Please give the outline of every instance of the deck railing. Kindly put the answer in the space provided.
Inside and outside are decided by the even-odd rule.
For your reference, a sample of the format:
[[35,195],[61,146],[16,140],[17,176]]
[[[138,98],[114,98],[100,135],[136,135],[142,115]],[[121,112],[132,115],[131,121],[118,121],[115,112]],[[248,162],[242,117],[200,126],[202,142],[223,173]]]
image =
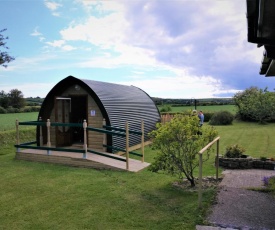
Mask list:
[[[18,122],[20,121],[16,120],[16,144],[17,152],[20,152],[20,148],[32,149],[45,150],[47,151],[47,155],[51,155],[51,151],[58,151],[69,152],[82,153],[84,159],[87,159],[87,154],[88,152],[117,160],[126,162],[126,169],[129,170],[129,154],[135,155],[141,157],[141,161],[144,162],[144,123],[145,122],[141,121],[141,131],[129,130],[128,121],[125,125],[125,129],[111,126],[106,126],[105,120],[103,120],[103,128],[97,128],[89,126],[88,127],[85,119],[82,124],[80,123],[68,123],[50,122],[49,118],[46,122],[42,122],[41,119],[38,121]],[[78,127],[83,128],[84,138],[83,149],[79,149],[52,147],[51,144],[50,127],[58,127],[56,126],[67,127]],[[97,132],[105,134],[103,140],[103,147],[123,152],[125,153],[125,159],[119,156],[115,155],[108,154],[90,149],[88,149],[87,144],[87,132],[91,131]],[[39,138],[40,146],[34,146],[34,144],[37,144],[37,141],[33,141],[25,143],[20,144],[19,129],[19,125],[40,126],[40,136]],[[129,150],[129,133],[141,136],[141,149],[142,153],[140,154]],[[106,143],[106,135],[117,135],[115,136],[125,137],[125,149],[112,146],[108,146]],[[42,126],[47,126],[47,145],[43,146]]]
[[203,165],[202,154],[214,144],[217,143],[216,154],[215,166],[216,168],[216,180],[218,180],[219,161],[219,143],[220,137],[218,137],[213,140],[213,141],[208,144],[202,149],[198,152],[199,156],[199,184],[198,201],[198,205],[200,209],[202,205],[202,167]]

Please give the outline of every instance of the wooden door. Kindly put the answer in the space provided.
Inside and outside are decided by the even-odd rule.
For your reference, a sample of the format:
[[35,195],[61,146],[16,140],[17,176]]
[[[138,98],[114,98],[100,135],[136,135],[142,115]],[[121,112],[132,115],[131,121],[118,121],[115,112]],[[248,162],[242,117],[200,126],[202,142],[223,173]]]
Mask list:
[[[71,98],[69,98],[57,97],[55,100],[55,122],[62,123],[70,123],[71,121],[70,117],[71,113]],[[69,146],[71,145],[71,128],[67,126],[57,126],[56,129],[56,147]]]

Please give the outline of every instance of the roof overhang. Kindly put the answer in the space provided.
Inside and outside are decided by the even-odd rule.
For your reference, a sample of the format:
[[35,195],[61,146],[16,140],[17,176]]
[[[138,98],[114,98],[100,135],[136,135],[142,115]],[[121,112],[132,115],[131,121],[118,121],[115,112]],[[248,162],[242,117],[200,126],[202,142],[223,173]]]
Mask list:
[[247,0],[247,16],[248,38],[248,42],[254,43],[258,44],[258,47],[264,46],[265,49],[263,57],[262,64],[260,71],[260,74],[268,76],[275,76],[275,64],[273,60],[275,59],[275,0]]

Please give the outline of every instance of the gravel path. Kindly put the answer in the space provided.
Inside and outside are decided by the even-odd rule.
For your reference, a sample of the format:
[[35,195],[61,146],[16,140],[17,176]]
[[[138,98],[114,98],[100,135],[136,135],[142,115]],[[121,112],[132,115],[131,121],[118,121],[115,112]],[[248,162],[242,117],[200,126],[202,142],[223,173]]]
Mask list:
[[253,169],[249,170],[224,170],[224,178],[219,186],[220,188],[217,198],[217,204],[213,205],[212,213],[208,216],[208,221],[215,226],[223,228],[254,230],[275,230],[275,198],[267,193],[248,190],[247,188],[255,187],[259,188],[263,186],[262,178],[265,176],[275,176],[275,171],[269,170],[256,170]]

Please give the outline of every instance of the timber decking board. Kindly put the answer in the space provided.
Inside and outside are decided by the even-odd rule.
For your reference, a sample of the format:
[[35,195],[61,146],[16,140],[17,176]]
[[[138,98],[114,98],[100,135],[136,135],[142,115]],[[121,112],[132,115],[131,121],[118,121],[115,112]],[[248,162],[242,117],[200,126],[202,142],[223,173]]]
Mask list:
[[[69,165],[74,166],[87,167],[101,169],[107,169],[122,170],[126,171],[126,162],[121,161],[106,157],[91,153],[87,152],[87,158],[83,159],[83,153],[64,152],[56,151],[51,151],[51,155],[47,155],[47,150],[29,149],[22,149],[21,151],[16,153],[16,159],[33,161],[53,163]],[[151,164],[144,162],[140,162],[142,161],[129,158],[129,171],[133,172],[137,172],[149,166]],[[119,158],[125,159],[125,157],[116,155],[115,156]],[[105,153],[104,154],[113,156],[115,154]]]

